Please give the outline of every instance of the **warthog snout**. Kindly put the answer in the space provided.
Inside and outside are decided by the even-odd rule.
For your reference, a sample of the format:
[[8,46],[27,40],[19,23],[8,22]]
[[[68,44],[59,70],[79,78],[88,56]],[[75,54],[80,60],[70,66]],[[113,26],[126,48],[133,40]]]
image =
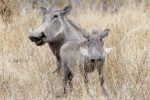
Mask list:
[[47,39],[44,33],[42,32],[41,31],[41,35],[37,37],[35,36],[29,36],[29,38],[33,43],[34,41],[37,46],[41,46],[41,45],[45,44]]

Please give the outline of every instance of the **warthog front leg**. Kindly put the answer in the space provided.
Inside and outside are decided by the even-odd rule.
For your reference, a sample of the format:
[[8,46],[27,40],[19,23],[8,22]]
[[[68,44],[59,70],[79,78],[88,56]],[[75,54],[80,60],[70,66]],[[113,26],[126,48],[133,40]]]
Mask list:
[[67,92],[67,82],[72,90],[73,87],[72,82],[72,80],[73,76],[67,65],[67,62],[62,61],[62,65],[64,74],[63,83],[63,94],[66,94]]
[[67,92],[67,83],[68,83],[72,91],[73,87],[72,82],[72,79],[73,77],[71,72],[69,71],[65,71],[64,73],[63,86],[64,90],[63,88],[63,94],[66,94]]
[[73,90],[73,86],[72,82],[73,76],[71,72],[68,74],[69,82],[68,83],[72,93]]
[[63,60],[62,62],[63,70],[64,74],[63,83],[63,94],[66,94],[67,90],[67,83],[69,79],[68,77],[69,73],[69,68],[68,70],[67,62],[66,64]]
[[87,94],[90,94],[89,90],[88,81],[88,76],[84,68],[84,64],[80,65],[80,66],[79,70],[80,68],[80,72],[83,78],[85,87],[86,89]]
[[63,80],[63,94],[66,94],[67,90],[67,86],[68,78],[68,73],[67,72],[63,73],[65,74]]
[[61,66],[61,62],[60,55],[56,54],[56,58],[57,62],[56,61],[57,65],[57,68],[52,72],[54,73],[58,72],[58,74],[60,74]]
[[102,92],[106,95],[107,95],[106,88],[105,90],[104,83],[104,74],[103,70],[104,72],[103,68],[104,62],[102,59],[102,61],[98,61],[96,67],[97,65],[97,69],[99,76],[100,86],[102,90]]

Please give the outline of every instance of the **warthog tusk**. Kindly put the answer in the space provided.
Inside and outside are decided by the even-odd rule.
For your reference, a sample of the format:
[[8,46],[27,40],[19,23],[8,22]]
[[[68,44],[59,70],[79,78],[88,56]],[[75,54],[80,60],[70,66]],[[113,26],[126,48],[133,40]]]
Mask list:
[[110,54],[110,52],[114,49],[110,48],[104,48],[104,49],[106,53],[106,54]]
[[80,47],[80,51],[82,55],[83,54],[85,56],[89,57],[89,55],[87,49]]
[[31,27],[30,26],[29,33],[30,35],[33,31]]

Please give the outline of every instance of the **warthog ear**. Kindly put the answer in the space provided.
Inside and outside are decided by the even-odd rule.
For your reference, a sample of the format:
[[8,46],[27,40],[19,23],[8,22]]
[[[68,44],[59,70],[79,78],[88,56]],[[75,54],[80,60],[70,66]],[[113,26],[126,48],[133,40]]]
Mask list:
[[89,39],[84,38],[80,40],[79,43],[80,48],[81,47],[85,45],[88,40]]
[[89,34],[83,34],[83,37],[87,39],[89,39]]
[[109,33],[110,29],[106,29],[100,33],[100,35],[101,39],[107,37]]
[[60,14],[65,15],[69,15],[72,9],[72,7],[70,6],[66,6],[65,8],[64,6],[62,13]]
[[44,7],[40,7],[43,14],[43,15],[48,14],[48,10],[45,8]]

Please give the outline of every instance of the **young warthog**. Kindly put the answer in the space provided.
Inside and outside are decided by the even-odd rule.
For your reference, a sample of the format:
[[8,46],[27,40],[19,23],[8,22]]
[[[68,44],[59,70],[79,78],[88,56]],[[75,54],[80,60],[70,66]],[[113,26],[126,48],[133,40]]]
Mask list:
[[61,49],[60,53],[62,62],[61,64],[63,68],[64,75],[63,84],[64,92],[63,90],[64,95],[67,91],[67,82],[72,88],[72,84],[71,81],[76,72],[74,71],[78,68],[75,66],[79,66],[79,67],[81,74],[84,78],[84,82],[86,86],[87,92],[89,92],[88,85],[87,73],[92,72],[96,69],[95,68],[97,69],[99,76],[100,83],[102,88],[103,92],[105,92],[104,83],[103,67],[107,51],[105,50],[103,46],[104,44],[103,38],[107,37],[109,32],[109,29],[105,29],[105,30],[99,33],[98,31],[92,31],[92,33],[87,36],[79,41],[79,40],[70,41],[64,44],[61,48]]
[[43,22],[40,26],[30,33],[29,39],[33,42],[38,46],[40,46],[46,43],[48,43],[52,51],[56,57],[57,59],[58,64],[58,68],[57,70],[61,69],[60,68],[59,64],[61,63],[60,56],[60,49],[63,44],[71,40],[80,39],[82,37],[82,33],[84,33],[84,30],[79,27],[72,22],[71,20],[67,19],[67,17],[70,13],[72,8],[70,7],[72,6],[67,6],[62,9],[56,10],[57,9],[49,10],[45,9],[47,8],[41,7],[41,8],[43,15]]

